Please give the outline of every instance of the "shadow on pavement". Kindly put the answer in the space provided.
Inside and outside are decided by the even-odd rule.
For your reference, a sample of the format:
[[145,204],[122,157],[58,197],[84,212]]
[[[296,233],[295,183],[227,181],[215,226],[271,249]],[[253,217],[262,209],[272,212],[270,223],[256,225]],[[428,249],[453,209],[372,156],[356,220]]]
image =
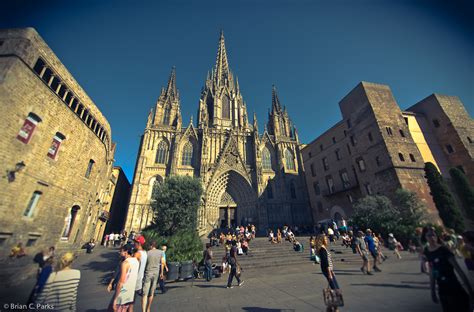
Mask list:
[[364,286],[383,287],[401,288],[414,289],[429,289],[429,287],[421,286],[408,285],[392,284],[371,283],[366,283],[356,284],[352,283],[351,286]]
[[104,272],[109,272],[113,270],[117,266],[118,262],[118,254],[115,252],[111,251],[111,252],[104,253],[100,255],[101,259],[103,259],[103,261],[92,261],[82,264],[80,269],[84,269],[93,271]]
[[272,309],[256,307],[243,307],[241,308],[245,311],[254,312],[292,312],[296,310],[292,309]]
[[208,284],[210,285],[194,285],[194,287],[205,288],[226,288],[226,285],[214,285]]

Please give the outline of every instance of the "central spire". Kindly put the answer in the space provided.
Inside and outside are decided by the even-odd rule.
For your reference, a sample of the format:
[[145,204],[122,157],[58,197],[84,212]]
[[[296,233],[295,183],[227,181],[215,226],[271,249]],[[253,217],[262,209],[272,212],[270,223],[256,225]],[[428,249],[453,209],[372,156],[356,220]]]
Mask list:
[[169,79],[166,91],[166,97],[168,98],[175,99],[179,96],[178,95],[176,84],[176,69],[174,65],[172,68],[172,70]]
[[215,76],[216,84],[218,85],[227,78],[228,79],[230,75],[230,70],[229,68],[227,55],[225,45],[225,40],[223,30],[221,30],[218,48],[216,61],[215,72]]
[[273,84],[272,87],[272,112],[281,112],[281,106],[276,90],[276,88]]

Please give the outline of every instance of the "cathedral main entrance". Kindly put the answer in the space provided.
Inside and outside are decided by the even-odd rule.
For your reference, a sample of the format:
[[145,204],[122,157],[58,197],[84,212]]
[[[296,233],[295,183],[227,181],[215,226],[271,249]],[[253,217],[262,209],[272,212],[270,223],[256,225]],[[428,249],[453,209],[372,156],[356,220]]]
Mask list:
[[240,225],[245,225],[249,223],[256,223],[257,209],[257,194],[253,189],[249,181],[239,173],[233,170],[230,170],[223,173],[216,179],[210,185],[206,191],[206,203],[204,211],[206,222],[206,229],[211,230],[217,228],[231,228]]

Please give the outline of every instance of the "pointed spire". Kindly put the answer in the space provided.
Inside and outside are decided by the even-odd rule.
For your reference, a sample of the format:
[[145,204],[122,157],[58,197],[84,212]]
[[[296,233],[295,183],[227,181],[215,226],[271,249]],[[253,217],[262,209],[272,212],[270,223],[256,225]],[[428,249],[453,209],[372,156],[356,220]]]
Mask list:
[[272,112],[281,112],[281,107],[276,90],[275,85],[272,85]]
[[176,98],[178,97],[178,92],[176,86],[176,69],[174,65],[172,68],[166,91],[166,95],[167,97]]
[[190,119],[190,123],[192,126],[193,122],[193,115],[191,115]]
[[253,125],[254,131],[258,132],[258,124],[257,117],[255,111],[253,113]]
[[240,94],[240,88],[238,80],[238,78],[236,75],[236,93],[239,94]]
[[218,85],[227,78],[229,78],[230,74],[226,50],[225,46],[225,42],[223,30],[221,30],[218,48],[215,70],[216,71],[215,76],[216,82]]

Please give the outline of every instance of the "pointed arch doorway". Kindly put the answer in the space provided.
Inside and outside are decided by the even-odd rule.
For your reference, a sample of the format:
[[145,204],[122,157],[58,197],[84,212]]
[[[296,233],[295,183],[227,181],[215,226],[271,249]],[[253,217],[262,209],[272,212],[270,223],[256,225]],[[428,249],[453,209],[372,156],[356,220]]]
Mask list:
[[208,230],[216,228],[221,228],[234,227],[240,225],[245,225],[248,223],[257,223],[257,195],[249,181],[236,171],[230,170],[223,173],[216,179],[210,185],[206,191],[206,198],[205,217]]

